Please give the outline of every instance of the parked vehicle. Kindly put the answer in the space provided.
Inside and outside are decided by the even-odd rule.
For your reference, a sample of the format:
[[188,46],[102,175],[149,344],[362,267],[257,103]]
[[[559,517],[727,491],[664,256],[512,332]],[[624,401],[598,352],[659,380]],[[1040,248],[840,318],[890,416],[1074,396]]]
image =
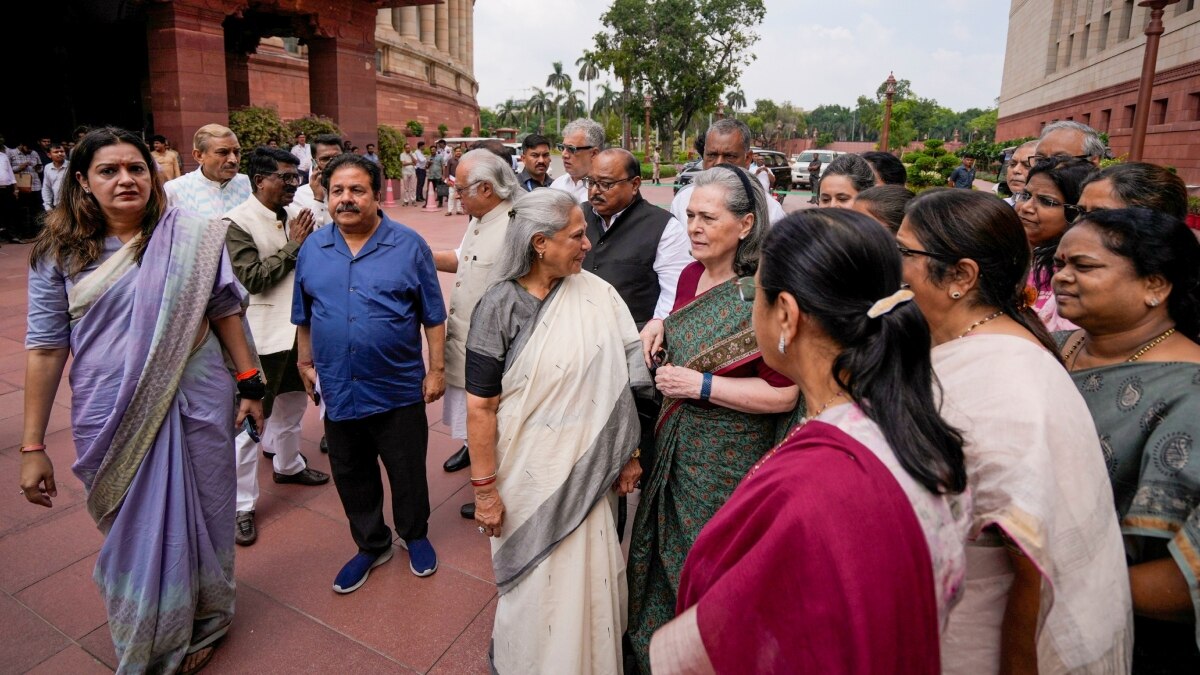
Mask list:
[[676,193],[683,187],[691,183],[696,175],[703,170],[702,161],[698,159],[685,164],[675,178],[674,183],[673,192]]
[[791,189],[793,181],[792,171],[787,156],[780,152],[752,147],[752,153],[760,166],[765,166],[771,171],[775,178],[772,190],[780,192],[785,192]]
[[802,187],[806,189],[811,189],[808,167],[815,157],[819,157],[821,161],[821,175],[823,175],[829,164],[834,158],[843,153],[827,150],[809,150],[793,157],[791,167],[792,185],[797,188]]

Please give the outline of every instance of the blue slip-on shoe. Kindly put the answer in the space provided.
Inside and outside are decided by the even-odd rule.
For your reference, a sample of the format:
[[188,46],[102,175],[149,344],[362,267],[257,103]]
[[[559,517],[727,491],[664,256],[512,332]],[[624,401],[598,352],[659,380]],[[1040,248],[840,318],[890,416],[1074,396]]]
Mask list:
[[410,560],[410,568],[413,574],[419,577],[426,577],[433,574],[437,569],[438,564],[435,550],[427,537],[415,540],[407,541],[400,540],[400,546],[409,552]]
[[336,593],[345,594],[353,592],[363,585],[368,578],[370,570],[383,564],[390,560],[393,554],[391,546],[384,552],[377,555],[361,552],[344,565],[337,576],[332,588]]

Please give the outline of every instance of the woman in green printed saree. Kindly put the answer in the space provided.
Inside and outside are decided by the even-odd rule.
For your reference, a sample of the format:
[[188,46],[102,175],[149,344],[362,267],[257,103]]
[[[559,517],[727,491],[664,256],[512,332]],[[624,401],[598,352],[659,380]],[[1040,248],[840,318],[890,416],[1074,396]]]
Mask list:
[[1094,418],[1112,486],[1115,504],[1124,540],[1134,612],[1133,673],[1200,673],[1200,469],[1200,313],[1200,245],[1180,220],[1159,211],[1131,208],[1090,211],[1063,236],[1055,257],[1057,271],[1052,280],[1059,314],[1082,329],[1056,334],[1065,361]]
[[[21,486],[27,501],[49,508],[57,495],[53,466],[44,443],[47,420],[61,376],[70,354],[71,414],[75,446],[73,471],[87,489],[87,509],[105,536],[93,575],[104,599],[120,673],[191,673],[205,666],[231,622],[234,608],[233,550],[235,481],[232,448],[235,423],[250,415],[262,429],[262,382],[241,316],[246,293],[234,276],[225,247],[225,221],[205,219],[177,208],[168,208],[149,150],[137,136],[118,128],[92,130],[75,149],[61,202],[34,245],[29,276],[26,389]],[[236,389],[243,397],[238,411],[233,378],[225,366],[223,350],[244,375]]]
[[664,399],[656,430],[656,456],[650,477],[644,480],[630,545],[630,598],[629,635],[640,671],[649,673],[648,649],[652,633],[674,617],[679,579],[688,552],[703,526],[725,502],[751,466],[774,444],[781,414],[796,409],[798,387],[763,364],[753,331],[750,305],[741,300],[735,279],[755,274],[760,247],[768,222],[766,195],[758,181],[732,165],[720,165],[699,174],[687,213],[694,262],[680,274],[674,310],[665,321],[652,321],[642,332],[644,358],[656,366],[655,382]]

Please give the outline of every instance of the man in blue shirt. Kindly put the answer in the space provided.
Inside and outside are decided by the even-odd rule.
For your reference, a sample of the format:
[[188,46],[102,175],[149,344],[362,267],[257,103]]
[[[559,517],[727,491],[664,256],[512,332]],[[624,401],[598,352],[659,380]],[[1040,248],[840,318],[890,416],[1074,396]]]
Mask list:
[[[392,537],[382,515],[383,493],[378,461],[383,462],[391,489],[395,529],[410,557],[410,569],[418,576],[428,576],[437,570],[436,554],[427,538],[429,507],[425,468],[428,434],[425,406],[444,395],[445,309],[431,251],[419,234],[385,216],[377,204],[383,179],[378,165],[359,155],[340,155],[325,167],[322,178],[333,226],[310,233],[297,258],[292,313],[297,329],[299,371],[311,396],[318,376],[326,405],[325,427],[332,475],[360,552],[343,567],[332,587],[338,593],[350,593],[364,584],[371,569],[390,560]],[[429,370],[422,361],[421,328],[429,345]]]
[[960,166],[955,168],[948,180],[948,187],[964,189],[972,189],[975,177],[975,173],[974,166],[975,158],[970,156],[964,156]]

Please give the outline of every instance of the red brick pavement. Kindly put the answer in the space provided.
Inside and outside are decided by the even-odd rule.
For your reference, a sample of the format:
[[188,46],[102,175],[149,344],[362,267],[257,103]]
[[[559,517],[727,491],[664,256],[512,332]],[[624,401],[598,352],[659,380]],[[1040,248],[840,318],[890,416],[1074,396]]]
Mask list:
[[[207,670],[212,673],[357,672],[484,673],[496,599],[487,541],[457,511],[471,497],[466,472],[445,474],[440,464],[460,446],[441,422],[441,401],[429,406],[430,439],[427,465],[431,504],[430,537],[440,556],[438,573],[420,580],[409,572],[406,553],[397,547],[396,560],[374,571],[362,590],[342,597],[329,588],[340,566],[355,552],[334,486],[309,487],[273,484],[269,461],[258,464],[262,494],[256,509],[260,535],[256,545],[236,550],[237,610],[234,626]],[[74,454],[69,427],[69,390],[65,376],[51,414],[46,441],[57,470],[59,495],[52,510],[33,506],[10,489],[0,499],[0,658],[0,673],[104,673],[116,666],[104,609],[90,575],[103,540],[86,512],[82,487],[69,470]],[[7,245],[0,249],[0,477],[11,489],[18,481],[24,371],[27,246]],[[409,207],[388,209],[389,215],[421,232],[434,250],[456,247],[468,219]],[[304,419],[302,449],[315,468],[329,471],[328,460],[316,447],[323,432],[314,408]],[[670,187],[648,187],[643,191],[652,202],[666,206],[671,196]],[[452,275],[441,274],[442,291],[448,296]],[[788,197],[788,208],[801,208],[802,196]]]

